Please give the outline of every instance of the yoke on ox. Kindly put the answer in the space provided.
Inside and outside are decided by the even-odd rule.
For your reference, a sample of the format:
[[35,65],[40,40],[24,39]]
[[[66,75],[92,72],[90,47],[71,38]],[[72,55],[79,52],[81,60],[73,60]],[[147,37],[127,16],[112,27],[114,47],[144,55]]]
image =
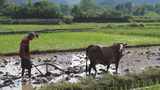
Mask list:
[[116,68],[116,72],[117,74],[119,62],[123,55],[123,52],[127,45],[128,44],[118,43],[117,44],[113,44],[113,45],[108,47],[104,47],[97,45],[89,45],[86,49],[86,55],[88,60],[89,58],[90,62],[89,69],[87,67],[87,60],[86,63],[86,74],[89,70],[89,76],[91,73],[91,72],[92,67],[95,71],[95,76],[97,72],[96,68],[96,64],[108,65],[107,66],[107,73],[110,66],[110,64],[115,64]]

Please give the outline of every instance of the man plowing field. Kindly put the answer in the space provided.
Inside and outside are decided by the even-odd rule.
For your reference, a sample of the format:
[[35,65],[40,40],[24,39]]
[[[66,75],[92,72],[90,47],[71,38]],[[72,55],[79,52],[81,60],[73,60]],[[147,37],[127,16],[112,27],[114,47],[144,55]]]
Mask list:
[[28,33],[22,40],[20,44],[20,48],[19,53],[21,60],[22,76],[21,74],[22,78],[24,75],[25,69],[28,69],[28,76],[31,77],[31,73],[32,63],[30,59],[31,59],[30,54],[29,45],[31,40],[32,41],[36,36],[38,39],[38,34],[34,32],[30,32],[32,33]]

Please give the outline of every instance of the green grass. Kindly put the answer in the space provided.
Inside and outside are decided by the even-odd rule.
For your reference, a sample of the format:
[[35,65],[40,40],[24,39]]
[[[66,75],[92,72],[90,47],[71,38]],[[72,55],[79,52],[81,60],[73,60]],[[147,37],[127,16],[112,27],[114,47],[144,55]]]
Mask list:
[[155,84],[157,85],[146,86],[146,87],[139,88],[136,90],[160,90],[160,84]]
[[72,24],[68,24],[56,25],[40,25],[32,24],[34,25],[28,24],[17,24],[19,25],[13,24],[14,25],[10,24],[11,25],[4,24],[0,24],[0,31],[35,31],[39,30],[52,29],[83,29],[90,28],[94,28],[97,26],[93,23],[88,24],[80,23],[76,23]]
[[[42,50],[59,49],[67,49],[80,48],[85,47],[91,44],[97,44],[110,45],[113,43],[119,42],[123,42],[127,43],[131,45],[143,44],[147,44],[160,43],[160,38],[158,37],[143,36],[125,35],[110,34],[99,32],[65,32],[61,33],[54,33],[40,34],[40,38],[35,40],[31,43],[31,49],[34,50]],[[0,53],[7,53],[14,52],[18,52],[19,45],[21,38],[25,35],[1,35],[0,38],[0,42],[4,42],[0,44]]]
[[112,29],[101,29],[101,33],[102,31],[109,34],[115,34],[120,35],[118,34],[123,35],[127,35],[136,36],[140,36],[155,37],[160,37],[160,30],[152,29],[145,29],[141,28],[143,29],[139,28],[130,28],[126,29],[122,28],[124,29],[121,28],[117,29],[119,28],[116,28]]
[[[140,23],[142,24],[134,23],[76,23],[69,25],[65,24],[61,25],[0,25],[0,31],[7,30],[8,27],[8,31],[14,31],[33,30],[39,30],[57,28],[61,29],[82,28],[80,29],[89,28],[94,28],[95,32],[85,32],[68,32],[50,33],[40,34],[40,38],[35,40],[31,43],[31,50],[41,50],[60,49],[69,49],[86,47],[91,44],[96,44],[111,45],[112,43],[121,42],[127,43],[130,45],[150,44],[160,44],[160,23]],[[18,34],[14,34],[12,35],[1,35],[0,38],[1,45],[0,46],[0,53],[18,52],[19,46],[19,44],[24,35],[25,34],[20,35]],[[144,27],[140,26],[141,24],[145,26]]]
[[[55,25],[49,24],[51,25],[40,25],[32,24],[34,25],[30,24],[8,24],[10,25],[6,24],[0,24],[0,31],[4,31],[2,32],[7,31],[35,31],[39,30],[52,29],[83,29],[90,28],[97,29],[101,29],[105,28],[106,30],[106,28],[110,29],[111,27],[114,28],[118,28],[116,29],[122,28],[126,29],[131,27],[132,28],[138,29],[136,28],[138,27],[139,28],[141,27],[136,26],[136,27],[131,26],[132,25],[137,23],[74,23],[72,24],[67,24]],[[143,23],[145,27],[144,27],[140,29],[152,29],[159,30],[160,28],[160,23]]]
[[[80,82],[74,83],[68,83],[64,81],[61,81],[57,83],[45,86],[40,89],[41,90],[159,90],[160,76],[159,78],[160,73],[160,69],[156,68],[148,68],[143,72],[139,74],[129,74],[125,76],[120,76],[107,74],[103,74],[102,77],[103,78],[95,79],[91,77],[87,77],[80,80]],[[148,88],[150,89],[145,89]]]

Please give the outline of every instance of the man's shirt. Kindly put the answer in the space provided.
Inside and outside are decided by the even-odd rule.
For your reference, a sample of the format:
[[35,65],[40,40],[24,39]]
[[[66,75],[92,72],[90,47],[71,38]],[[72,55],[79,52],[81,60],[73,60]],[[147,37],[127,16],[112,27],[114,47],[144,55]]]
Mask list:
[[25,39],[23,39],[20,44],[20,48],[19,53],[20,57],[24,59],[30,59],[30,55],[29,46],[29,40]]

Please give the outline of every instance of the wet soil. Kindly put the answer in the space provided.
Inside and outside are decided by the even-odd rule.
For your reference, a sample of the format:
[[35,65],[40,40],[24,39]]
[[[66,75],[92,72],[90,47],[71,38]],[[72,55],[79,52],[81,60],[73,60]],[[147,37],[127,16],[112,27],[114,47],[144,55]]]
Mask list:
[[[0,86],[2,90],[21,90],[27,85],[29,86],[26,88],[33,88],[41,86],[41,85],[55,83],[64,80],[69,82],[74,83],[78,82],[78,80],[86,76],[85,71],[86,65],[86,61],[85,57],[86,57],[84,50],[80,52],[66,52],[39,54],[32,55],[32,61],[36,68],[33,65],[32,72],[32,77],[29,81],[26,77],[22,80],[20,76],[21,76],[20,58],[17,56],[0,56]],[[145,69],[147,67],[155,67],[160,68],[160,46],[152,46],[150,47],[137,47],[129,48],[125,51],[125,55],[121,60],[120,62],[118,71],[119,75],[124,75],[128,73],[139,73]],[[106,66],[101,65],[97,65],[98,73],[97,77],[98,76],[99,76],[106,70]],[[111,65],[110,69],[109,70],[112,75],[115,71],[115,65]],[[25,80],[26,81],[28,82],[26,84]],[[94,73],[94,71],[91,72]]]

